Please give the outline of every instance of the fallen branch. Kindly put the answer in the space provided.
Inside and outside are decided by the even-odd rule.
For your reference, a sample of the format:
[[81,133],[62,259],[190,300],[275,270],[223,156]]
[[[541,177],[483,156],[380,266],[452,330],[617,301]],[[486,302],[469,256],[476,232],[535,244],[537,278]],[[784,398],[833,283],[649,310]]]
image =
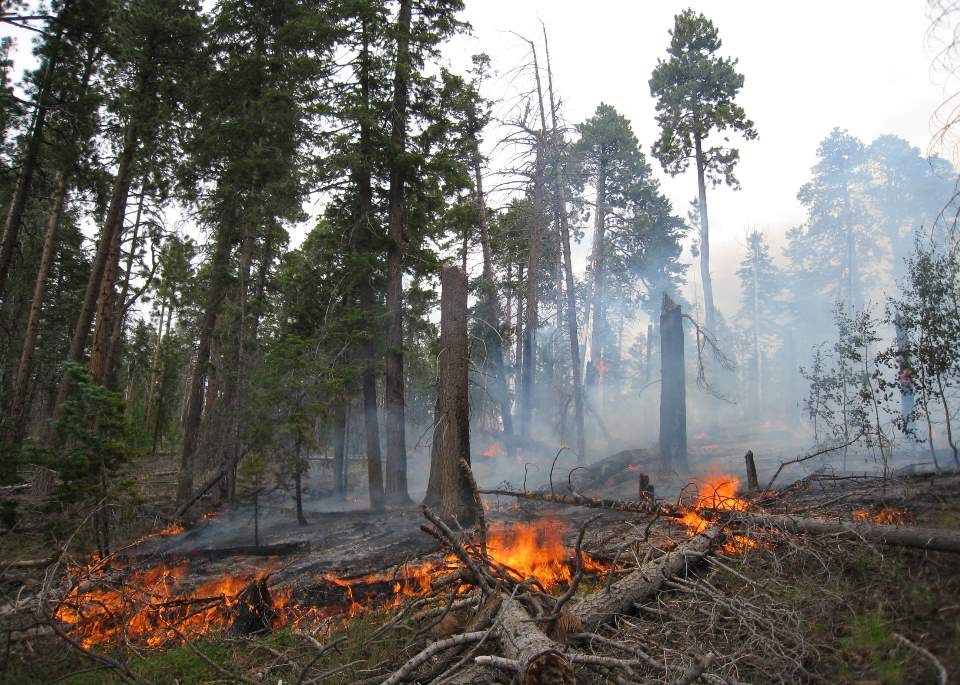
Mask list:
[[715,657],[712,653],[708,653],[704,656],[696,659],[693,665],[692,664],[676,682],[675,685],[690,685],[698,680],[712,663]]
[[451,648],[477,642],[485,636],[485,630],[455,635],[451,637],[431,644],[405,663],[389,677],[383,681],[383,685],[396,685],[421,665],[437,654]]
[[[497,635],[501,653],[507,659],[517,662],[517,673],[521,685],[573,685],[575,681],[572,665],[558,644],[545,635],[531,620],[530,616],[515,599],[503,594],[501,604],[495,620],[498,626]],[[475,661],[480,664],[482,657],[476,657]]]
[[[749,524],[795,533],[804,533],[818,535],[830,535],[861,540],[872,543],[942,552],[960,553],[960,531],[947,529],[915,527],[900,527],[863,521],[853,522],[830,521],[811,518],[799,518],[788,515],[762,514],[743,512],[729,512],[729,518]],[[722,512],[716,512],[717,515],[727,518]]]
[[936,656],[931,653],[930,651],[911,641],[899,633],[894,632],[892,637],[908,648],[926,658],[933,666],[937,672],[937,682],[941,685],[945,685],[948,681],[948,674],[946,669]]

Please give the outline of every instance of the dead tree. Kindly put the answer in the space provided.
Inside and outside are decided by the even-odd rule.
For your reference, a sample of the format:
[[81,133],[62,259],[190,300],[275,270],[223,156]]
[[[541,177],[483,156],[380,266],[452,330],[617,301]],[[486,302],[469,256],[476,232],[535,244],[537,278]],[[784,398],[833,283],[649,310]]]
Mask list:
[[441,514],[447,521],[454,517],[463,525],[473,524],[477,514],[469,480],[460,467],[461,457],[469,464],[470,452],[468,386],[469,359],[467,345],[467,290],[465,273],[456,266],[444,266],[441,275],[441,352],[438,365],[439,379],[430,477],[425,502],[429,506],[439,503]]
[[659,446],[661,458],[661,466],[666,470],[684,471],[688,469],[687,450],[685,373],[684,360],[684,342],[681,307],[664,292],[660,319],[661,385]]

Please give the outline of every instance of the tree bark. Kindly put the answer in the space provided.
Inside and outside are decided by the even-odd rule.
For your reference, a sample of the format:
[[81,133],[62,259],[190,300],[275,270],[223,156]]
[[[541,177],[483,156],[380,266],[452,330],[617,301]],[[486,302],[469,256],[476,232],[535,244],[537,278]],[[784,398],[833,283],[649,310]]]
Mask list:
[[347,492],[348,452],[347,448],[348,428],[347,424],[348,418],[348,398],[342,398],[336,402],[334,410],[334,494],[339,499],[345,499]]
[[705,323],[707,330],[715,334],[715,314],[710,264],[709,225],[705,181],[705,163],[700,136],[695,133],[694,138],[698,188],[698,205],[700,221],[700,267],[701,277],[704,293]]
[[[374,152],[371,136],[370,82],[371,61],[369,51],[368,18],[362,17],[362,47],[359,63],[360,74],[361,108],[358,165],[355,173],[358,195],[358,228],[360,249],[371,257],[374,251],[372,238],[373,204],[372,173]],[[368,484],[369,502],[371,510],[381,510],[384,506],[384,495],[375,366],[375,338],[372,329],[360,347],[363,367],[361,378]],[[372,274],[363,274],[358,285],[360,309],[365,313],[368,325],[372,326],[376,318],[376,297],[371,280]]]
[[[64,24],[57,20],[58,30],[50,39],[54,44],[50,56],[46,59],[36,100],[34,115],[25,152],[20,162],[20,169],[9,208],[5,218],[0,247],[0,299],[3,298],[6,282],[17,241],[23,214],[30,191],[42,143],[48,108],[46,101],[49,93],[51,80],[60,57]],[[58,16],[62,18],[71,3],[67,1]]]
[[592,319],[590,361],[587,368],[586,383],[588,387],[600,387],[602,383],[603,363],[603,340],[605,329],[604,301],[605,297],[605,271],[604,266],[606,203],[606,160],[601,158],[595,182],[596,188],[594,234],[591,260],[592,270]]
[[519,662],[518,678],[521,685],[573,685],[575,681],[573,669],[569,660],[564,654],[560,645],[549,638],[532,621],[530,616],[515,599],[504,594],[501,598],[501,605],[494,622],[497,627],[497,638],[502,656],[509,659]]
[[62,218],[67,196],[67,175],[60,171],[56,176],[53,200],[47,224],[41,258],[36,279],[13,389],[9,409],[9,417],[12,423],[5,440],[8,447],[14,447],[19,445],[24,433],[24,417],[29,379],[32,371],[32,359],[35,351],[47,282],[56,250],[57,235]]
[[200,424],[204,404],[205,388],[210,356],[210,346],[216,321],[219,314],[228,282],[229,259],[236,219],[235,208],[229,203],[223,210],[222,220],[217,232],[215,247],[210,270],[210,282],[207,289],[206,300],[198,334],[197,356],[190,380],[184,424],[177,494],[177,501],[183,504],[191,497],[193,487],[193,472],[196,449],[198,445]]
[[153,410],[153,406],[157,381],[160,369],[160,356],[164,337],[163,332],[167,300],[164,296],[161,300],[161,305],[157,325],[157,330],[156,341],[152,358],[150,372],[148,379],[147,395],[145,405],[145,409],[143,425],[145,431],[149,425]]
[[405,190],[406,173],[404,157],[407,134],[407,114],[410,73],[410,30],[412,14],[412,0],[401,0],[397,22],[397,48],[391,116],[391,146],[389,204],[389,247],[387,257],[387,324],[385,367],[386,463],[386,483],[385,494],[387,502],[394,505],[404,505],[410,503],[407,484],[407,461],[405,431],[405,411],[403,353],[403,317],[402,288],[403,260],[408,240],[406,221]]
[[659,446],[662,466],[665,470],[673,470],[684,471],[688,470],[687,457],[686,406],[685,389],[684,344],[681,308],[664,292],[660,322],[661,356],[661,385]]
[[441,275],[441,354],[439,358],[439,379],[430,477],[426,499],[427,504],[439,501],[441,516],[449,521],[455,518],[462,525],[472,525],[478,516],[469,480],[460,467],[461,458],[470,464],[469,407],[469,389],[468,384],[469,360],[467,330],[467,288],[465,273],[455,266],[444,266]]
[[554,96],[551,63],[546,31],[544,26],[544,44],[547,63],[548,86],[551,114],[551,128],[554,151],[554,162],[556,178],[556,212],[561,234],[565,290],[566,294],[566,321],[570,347],[571,361],[571,377],[573,392],[575,445],[579,464],[586,462],[586,445],[585,441],[583,385],[580,373],[581,361],[577,315],[576,291],[573,273],[570,233],[566,208],[566,190],[560,143],[560,135],[557,120],[557,109]]
[[[103,228],[98,241],[97,249],[83,300],[69,348],[68,360],[79,364],[82,360],[101,289],[112,246],[115,240],[115,232],[122,231],[122,222],[128,193],[133,161],[138,143],[138,137],[135,126],[130,122],[125,132],[123,149],[120,157],[110,202]],[[58,390],[53,413],[53,422],[55,426],[62,414],[62,406],[71,388],[70,377],[65,373]]]

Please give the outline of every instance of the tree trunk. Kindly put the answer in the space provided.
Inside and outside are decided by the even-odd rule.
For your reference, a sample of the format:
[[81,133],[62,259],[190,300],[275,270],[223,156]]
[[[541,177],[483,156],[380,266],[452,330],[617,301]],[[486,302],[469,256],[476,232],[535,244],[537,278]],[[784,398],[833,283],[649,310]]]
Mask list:
[[688,471],[687,456],[686,405],[685,390],[684,343],[681,308],[664,292],[660,322],[661,354],[661,384],[659,448],[663,470]]
[[52,205],[46,229],[41,259],[34,287],[20,358],[17,369],[9,409],[9,417],[11,422],[5,442],[8,447],[14,447],[19,445],[24,432],[24,416],[29,380],[32,370],[32,362],[37,340],[47,281],[56,251],[57,235],[62,218],[67,196],[67,177],[63,172],[59,172],[56,178]]
[[596,187],[595,216],[593,244],[593,252],[591,260],[593,270],[591,349],[586,381],[588,387],[602,388],[604,368],[603,358],[603,339],[606,333],[605,308],[605,249],[606,187],[606,161],[601,158],[595,183]]
[[150,372],[148,379],[147,395],[146,399],[143,426],[145,431],[149,425],[152,413],[158,374],[159,374],[161,348],[164,337],[163,332],[165,316],[165,312],[167,301],[165,296],[161,301],[161,306],[158,319],[156,341],[152,358]]
[[694,137],[698,187],[698,205],[700,221],[700,268],[704,294],[704,300],[705,324],[708,331],[715,334],[715,314],[710,264],[709,225],[705,181],[705,165],[701,139],[696,133]]
[[469,390],[468,383],[469,361],[467,330],[467,288],[465,273],[456,266],[444,266],[441,275],[441,354],[439,358],[439,375],[431,469],[426,502],[440,502],[440,513],[447,521],[455,518],[462,525],[472,525],[477,516],[474,498],[469,481],[460,466],[460,459],[470,462],[469,410]]
[[334,409],[334,493],[339,500],[345,499],[347,491],[348,451],[347,447],[348,431],[348,398],[342,398],[336,402]]
[[[35,110],[24,155],[20,161],[20,169],[9,208],[5,218],[0,247],[0,299],[3,298],[6,282],[17,241],[23,214],[30,191],[42,143],[48,108],[46,100],[49,93],[51,81],[60,57],[64,25],[57,20],[58,31],[50,37],[53,46],[50,56],[46,59],[35,104]],[[62,18],[71,3],[66,2],[59,13]]]
[[[368,17],[362,17],[362,49],[359,61],[360,74],[361,106],[359,152],[358,167],[355,172],[358,195],[358,232],[360,236],[360,249],[371,256],[374,248],[372,244],[373,194],[371,178],[374,152],[371,137],[370,83],[371,71],[368,37]],[[371,330],[361,346],[363,368],[361,380],[368,479],[369,502],[371,510],[381,510],[384,506],[384,492],[380,443],[375,364],[375,333]],[[358,285],[360,308],[365,313],[368,326],[372,326],[376,318],[376,298],[371,279],[373,274],[365,274]]]
[[[127,313],[133,303],[130,299],[129,293],[133,263],[136,253],[139,248],[141,220],[144,197],[142,192],[138,202],[137,211],[132,231],[131,242],[125,265],[123,281],[113,316],[113,323],[110,335],[107,353],[107,372],[104,385],[112,385],[116,366],[117,355],[122,338]],[[140,294],[135,293],[133,299],[137,298]]]
[[753,281],[752,285],[753,295],[753,344],[755,356],[756,388],[756,406],[758,411],[763,408],[763,371],[759,331],[760,326],[759,283],[759,245],[755,243],[753,253]]
[[211,263],[210,277],[203,314],[198,333],[197,356],[188,387],[187,407],[183,430],[183,441],[177,495],[178,502],[184,503],[192,494],[195,453],[198,445],[201,418],[203,409],[211,341],[228,282],[229,257],[236,220],[236,209],[231,205],[224,208],[221,224],[218,228],[214,252]]
[[403,158],[406,147],[408,94],[411,67],[409,46],[412,11],[412,0],[400,0],[397,28],[397,48],[391,116],[391,146],[389,204],[389,247],[387,257],[387,327],[385,365],[386,465],[386,483],[385,494],[388,504],[403,505],[410,503],[407,484],[407,461],[405,431],[405,409],[403,355],[403,314],[402,291],[403,260],[408,240],[406,221],[405,191],[406,171]]
[[579,464],[586,461],[586,446],[585,442],[583,385],[580,373],[581,361],[577,315],[576,291],[573,273],[570,233],[566,208],[566,191],[563,162],[560,147],[560,136],[557,120],[557,111],[553,88],[551,63],[546,31],[544,26],[544,43],[547,63],[548,89],[551,113],[551,129],[554,151],[554,165],[556,177],[556,212],[561,234],[564,277],[566,296],[566,321],[570,347],[571,361],[571,376],[573,392],[575,444]]
[[304,470],[301,460],[302,442],[302,434],[298,427],[296,432],[295,449],[295,492],[296,514],[297,521],[299,525],[307,525],[307,521],[304,515],[303,509],[302,486],[302,478]]
[[[68,352],[68,360],[74,363],[81,363],[98,302],[110,252],[115,240],[115,232],[122,231],[122,223],[132,170],[133,161],[139,139],[132,123],[127,126],[110,203],[102,231],[100,235],[89,279]],[[53,414],[54,426],[59,420],[62,413],[62,406],[71,388],[70,377],[65,373],[59,387]]]

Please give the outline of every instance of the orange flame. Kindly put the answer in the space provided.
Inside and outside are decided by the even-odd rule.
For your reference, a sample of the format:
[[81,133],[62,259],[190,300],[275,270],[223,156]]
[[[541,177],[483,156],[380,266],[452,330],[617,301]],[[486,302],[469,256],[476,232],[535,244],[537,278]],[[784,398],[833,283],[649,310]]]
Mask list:
[[[748,507],[748,503],[736,495],[740,480],[734,476],[716,474],[701,482],[695,482],[696,488],[695,492],[684,500],[684,515],[678,520],[687,527],[688,535],[692,537],[706,529],[711,524],[697,510],[706,509],[729,511],[745,511]],[[748,537],[741,535],[732,535],[723,546],[726,552],[737,553],[756,546],[756,542]]]
[[[108,642],[129,641],[156,647],[228,628],[245,589],[270,571],[270,567],[215,578],[191,588],[188,584],[190,568],[186,562],[170,567],[160,566],[141,571],[129,568],[119,560],[93,560],[87,566],[68,569],[72,584],[54,613],[57,619],[68,626],[70,634],[87,647]],[[327,572],[315,581],[342,588],[341,601],[335,599],[326,605],[302,604],[296,600],[292,586],[270,590],[275,614],[274,627],[313,625],[337,615],[354,616],[376,606],[392,608],[407,598],[430,594],[434,581],[461,566],[452,554],[442,561],[425,561],[417,565],[404,565],[392,572],[378,572],[346,579]],[[571,581],[571,550],[564,545],[565,523],[549,518],[509,527],[493,526],[488,537],[488,556],[518,578],[535,578],[546,590]],[[582,557],[585,570],[597,572],[608,568],[584,553]]]
[[487,458],[491,458],[499,456],[502,454],[502,449],[499,442],[494,441],[487,450],[481,452],[481,456]]
[[857,510],[853,512],[854,519],[858,521],[866,521],[881,524],[899,526],[905,525],[906,519],[906,512],[901,510],[881,508],[873,512],[866,510]]

